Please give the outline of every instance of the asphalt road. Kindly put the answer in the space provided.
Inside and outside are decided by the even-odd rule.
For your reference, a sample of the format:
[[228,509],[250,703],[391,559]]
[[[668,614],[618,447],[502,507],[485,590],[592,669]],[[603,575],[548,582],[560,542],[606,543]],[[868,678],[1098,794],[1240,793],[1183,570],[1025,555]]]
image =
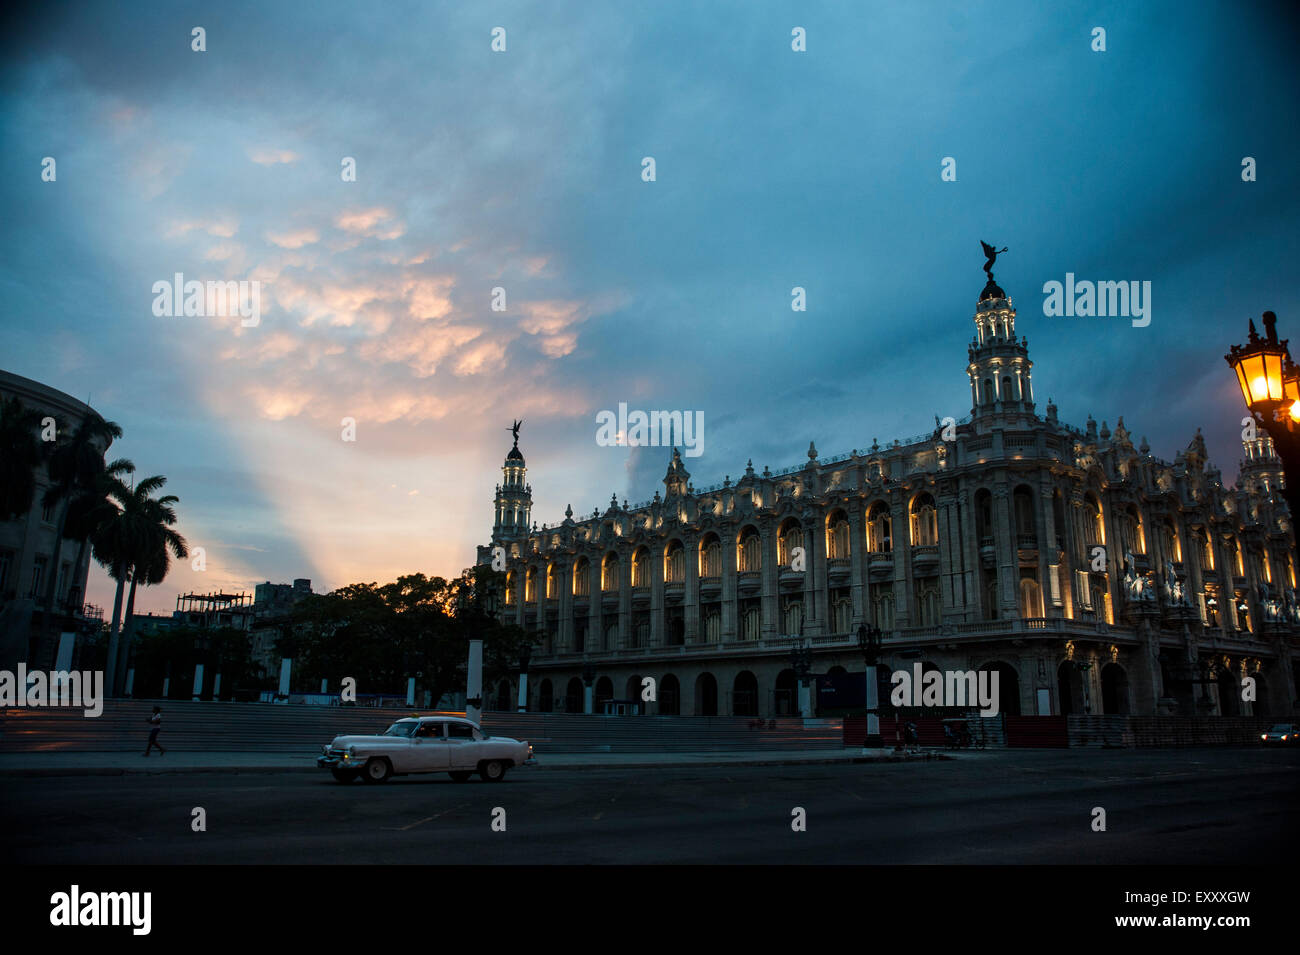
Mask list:
[[[46,778],[6,777],[0,784],[0,826],[6,833],[4,852],[17,863],[595,863],[876,863],[1255,864],[1292,862],[1300,845],[1300,750],[1218,749],[1085,751],[1004,751],[972,754],[952,761],[768,767],[677,768],[662,770],[515,770],[501,784],[455,783],[445,776],[399,778],[382,785],[338,785],[325,773],[206,773]],[[1105,808],[1107,832],[1092,831],[1093,807]],[[191,829],[193,807],[206,810],[206,833]],[[806,832],[791,831],[794,807],[806,810]],[[492,829],[495,808],[505,810],[505,832]]]

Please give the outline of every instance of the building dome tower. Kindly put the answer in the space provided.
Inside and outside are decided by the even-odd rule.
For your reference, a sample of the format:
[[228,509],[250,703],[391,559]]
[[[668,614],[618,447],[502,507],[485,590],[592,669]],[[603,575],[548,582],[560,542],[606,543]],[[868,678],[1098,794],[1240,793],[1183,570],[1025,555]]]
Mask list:
[[986,245],[989,261],[985,266],[988,281],[979,296],[975,316],[976,334],[968,349],[968,374],[970,378],[972,395],[972,416],[976,419],[994,414],[1019,413],[1033,413],[1033,400],[1031,378],[1032,362],[1028,356],[1027,340],[1017,337],[1015,329],[1016,312],[1010,299],[994,279],[991,266],[996,254]]
[[503,462],[503,481],[496,486],[495,507],[495,519],[492,538],[494,544],[515,540],[528,534],[531,520],[531,486],[526,483],[526,462],[518,447],[518,438],[521,421],[515,421],[511,429],[515,441]]

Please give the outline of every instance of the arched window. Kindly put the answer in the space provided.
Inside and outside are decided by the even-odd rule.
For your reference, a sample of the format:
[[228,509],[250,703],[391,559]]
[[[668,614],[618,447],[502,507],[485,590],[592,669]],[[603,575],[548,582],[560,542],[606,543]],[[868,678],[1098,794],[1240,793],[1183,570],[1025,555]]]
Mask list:
[[741,636],[743,640],[759,640],[760,628],[760,609],[756,606],[749,606],[744,610],[742,618],[742,632]]
[[642,546],[634,552],[632,569],[633,577],[632,586],[640,588],[650,586],[649,561],[649,551]]
[[650,622],[648,617],[642,617],[636,622],[633,634],[633,646],[637,648],[644,648],[649,646],[650,642]]
[[939,591],[936,586],[923,586],[918,595],[918,621],[920,626],[927,627],[937,627],[941,619],[941,604]]
[[574,596],[588,596],[590,589],[590,564],[586,557],[579,557],[574,563],[572,590]]
[[889,553],[892,549],[892,542],[889,507],[883,502],[877,502],[870,508],[867,525],[868,547],[869,551],[876,553]]
[[933,498],[928,492],[917,496],[913,501],[911,508],[912,528],[911,541],[913,546],[932,546],[938,544],[937,527],[937,513]]
[[876,601],[876,613],[877,625],[881,630],[888,631],[893,630],[895,625],[894,600],[892,592],[887,590],[879,595]]
[[1026,577],[1020,581],[1020,613],[1022,618],[1039,618],[1043,617],[1041,589],[1037,581]]
[[664,561],[664,571],[665,581],[669,583],[680,583],[685,581],[684,560],[684,549],[682,543],[676,539],[669,542],[665,550]]
[[738,548],[739,568],[740,572],[757,572],[761,570],[761,539],[757,531],[750,526],[743,531]]
[[844,634],[851,632],[852,608],[852,602],[846,597],[840,597],[833,606],[833,632],[837,634]]
[[607,624],[604,629],[604,642],[602,648],[604,650],[610,650],[617,649],[619,645],[619,630],[617,621],[614,621]]
[[992,404],[996,399],[995,392],[992,379],[984,378],[984,404]]
[[1034,511],[1034,498],[1032,490],[1028,486],[1020,485],[1013,493],[1013,509],[1016,523],[1017,547],[1025,549],[1037,549],[1037,524]]
[[533,567],[528,567],[525,580],[525,602],[532,603],[536,601],[537,597],[537,568]]
[[721,576],[721,544],[717,536],[711,534],[701,543],[700,558],[700,577],[705,578],[716,578]]
[[788,566],[792,563],[794,549],[803,546],[803,533],[797,522],[789,521],[782,528],[778,536],[778,564],[782,566]]
[[1093,495],[1089,494],[1084,500],[1085,522],[1085,542],[1087,546],[1086,556],[1090,559],[1092,546],[1105,546],[1105,538],[1102,507],[1098,501]]
[[786,604],[783,615],[783,625],[784,635],[802,636],[803,608],[802,601],[792,600]]
[[1135,555],[1141,555],[1146,553],[1144,529],[1140,513],[1135,505],[1129,505],[1122,510],[1120,515],[1122,539],[1121,543],[1126,552],[1130,552]]
[[546,588],[546,595],[547,599],[555,599],[558,595],[558,572],[555,564],[550,564],[547,569]]
[[1241,555],[1234,537],[1228,534],[1224,539],[1224,548],[1227,554],[1228,568],[1229,572],[1233,573],[1237,576],[1244,576],[1241,561]]
[[705,612],[703,621],[705,641],[709,643],[718,643],[721,639],[721,614],[718,610],[714,609]]
[[992,495],[988,489],[979,489],[975,495],[974,502],[976,534],[981,546],[992,543],[994,538],[992,510]]
[[507,573],[505,597],[505,602],[508,607],[516,604],[516,592],[517,580],[515,572],[513,570]]
[[837,511],[830,516],[827,523],[826,546],[828,559],[834,560],[850,557],[849,522],[842,511]]
[[610,553],[604,559],[602,565],[601,586],[603,592],[616,592],[620,589],[619,582],[619,561],[617,555]]
[[1172,522],[1164,519],[1159,525],[1162,559],[1177,562],[1182,562],[1181,547],[1177,531]]

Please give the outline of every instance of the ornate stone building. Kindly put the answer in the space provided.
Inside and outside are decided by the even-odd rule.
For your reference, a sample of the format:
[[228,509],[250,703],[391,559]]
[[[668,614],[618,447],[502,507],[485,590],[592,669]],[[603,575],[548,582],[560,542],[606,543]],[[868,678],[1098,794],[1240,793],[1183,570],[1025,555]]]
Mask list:
[[[862,623],[884,631],[883,667],[1000,670],[1002,712],[1011,714],[1158,713],[1291,716],[1297,696],[1300,621],[1292,524],[1279,494],[1282,468],[1266,436],[1247,442],[1237,489],[1225,488],[1198,432],[1172,462],[1153,457],[1144,438],[1136,447],[1121,417],[1113,430],[1089,418],[1083,431],[1059,422],[1054,404],[1037,414],[1027,342],[1016,334],[1013,303],[991,277],[978,298],[967,365],[973,406],[968,419],[942,422],[929,434],[824,459],[811,444],[804,464],[776,472],[747,466],[739,480],[696,489],[677,450],[672,451],[661,493],[635,507],[612,500],[603,513],[530,529],[531,492],[518,439],[504,462],[491,545],[479,548],[478,562],[490,563],[495,546],[507,553],[506,619],[538,634],[529,681],[531,710],[583,712],[585,676],[592,679],[597,713],[606,701],[640,701],[643,676],[656,679],[657,700],[641,710],[659,714],[772,716],[797,713],[796,679],[789,657],[794,640],[809,641],[813,673],[863,671],[855,634]],[[486,702],[507,709],[514,689],[503,685]],[[1240,681],[1254,676],[1259,698],[1243,702]]]

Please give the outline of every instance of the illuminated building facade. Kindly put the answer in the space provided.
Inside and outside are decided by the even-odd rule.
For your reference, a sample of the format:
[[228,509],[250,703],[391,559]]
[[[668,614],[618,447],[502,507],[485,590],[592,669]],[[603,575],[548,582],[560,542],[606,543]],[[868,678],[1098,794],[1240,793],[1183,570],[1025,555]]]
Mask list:
[[[530,528],[531,490],[517,442],[502,466],[492,543],[479,549],[478,562],[490,563],[495,546],[508,555],[504,618],[538,634],[529,677],[530,711],[583,712],[584,669],[592,678],[596,713],[609,701],[640,701],[644,677],[654,678],[657,696],[641,712],[681,715],[798,715],[798,693],[789,654],[794,640],[810,642],[814,674],[862,671],[856,632],[865,623],[884,632],[883,667],[999,670],[1004,714],[1150,714],[1290,716],[1296,701],[1299,619],[1292,524],[1279,494],[1282,468],[1266,435],[1246,442],[1238,488],[1225,488],[1198,432],[1172,462],[1153,456],[1144,438],[1136,447],[1121,417],[1113,430],[1089,418],[1083,430],[1064,425],[1051,401],[1037,414],[1027,343],[1017,336],[1013,303],[990,277],[978,300],[967,360],[973,410],[966,420],[939,422],[933,433],[824,459],[810,444],[806,463],[777,472],[746,467],[740,479],[697,489],[676,449],[654,499],[631,507],[613,500],[601,514]],[[504,685],[488,695],[488,707],[510,708],[513,688]],[[1244,676],[1258,684],[1255,702],[1242,701]]]

